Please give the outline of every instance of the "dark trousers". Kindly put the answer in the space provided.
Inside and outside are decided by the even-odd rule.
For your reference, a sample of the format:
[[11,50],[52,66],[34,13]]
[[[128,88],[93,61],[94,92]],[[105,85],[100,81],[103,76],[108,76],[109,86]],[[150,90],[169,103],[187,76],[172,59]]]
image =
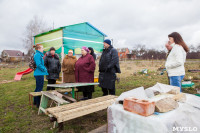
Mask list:
[[[56,80],[54,79],[48,79],[48,84],[55,84],[56,82]],[[50,90],[55,90],[55,87],[47,87],[47,91]]]
[[[36,80],[36,88],[34,92],[41,92],[43,89],[44,80],[44,76],[34,76]],[[39,107],[40,103],[41,96],[36,96],[38,97],[34,97],[34,104],[38,106],[36,107]]]
[[83,92],[84,99],[85,98],[91,99],[92,97],[92,92]]
[[115,95],[115,88],[112,89],[102,88],[103,94],[103,96],[105,96],[109,94],[110,95]]

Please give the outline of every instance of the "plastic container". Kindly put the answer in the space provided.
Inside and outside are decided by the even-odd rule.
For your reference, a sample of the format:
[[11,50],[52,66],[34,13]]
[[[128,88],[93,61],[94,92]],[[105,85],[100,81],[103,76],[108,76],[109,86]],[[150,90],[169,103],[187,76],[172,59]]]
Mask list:
[[186,84],[182,83],[181,87],[182,85],[182,88],[188,88],[193,86],[194,84],[192,81],[190,84]]
[[95,83],[98,82],[98,77],[94,77],[94,81]]

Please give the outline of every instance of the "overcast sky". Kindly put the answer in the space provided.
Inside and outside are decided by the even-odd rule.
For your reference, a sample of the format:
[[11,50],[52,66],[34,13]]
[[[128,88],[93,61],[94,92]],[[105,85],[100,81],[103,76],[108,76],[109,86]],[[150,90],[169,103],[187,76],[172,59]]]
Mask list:
[[200,0],[0,0],[0,51],[7,49],[15,49],[25,51],[22,42],[23,34],[28,23],[36,15],[44,18],[48,25],[52,26],[54,22],[54,28],[84,22],[89,22],[94,26],[109,36],[109,38],[113,38],[115,47],[127,47],[132,48],[137,44],[143,44],[150,48],[163,48],[168,38],[167,35],[174,31],[176,31],[180,33],[187,44],[192,44],[195,46],[200,43]]

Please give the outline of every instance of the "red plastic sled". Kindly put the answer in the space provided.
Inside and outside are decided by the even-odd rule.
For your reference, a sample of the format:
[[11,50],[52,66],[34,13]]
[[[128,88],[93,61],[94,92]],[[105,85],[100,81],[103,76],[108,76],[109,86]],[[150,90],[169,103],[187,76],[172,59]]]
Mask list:
[[30,73],[33,71],[31,68],[28,68],[27,70],[20,72],[18,72],[15,76],[14,80],[21,80],[22,76]]

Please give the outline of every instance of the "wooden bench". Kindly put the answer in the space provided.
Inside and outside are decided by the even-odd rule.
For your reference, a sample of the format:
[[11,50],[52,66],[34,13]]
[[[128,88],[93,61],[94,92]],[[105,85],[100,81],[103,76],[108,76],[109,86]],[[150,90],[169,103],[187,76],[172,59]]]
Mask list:
[[[60,106],[61,105],[70,103],[70,102],[65,100],[64,98],[63,100],[64,96],[65,95],[61,95],[63,94],[56,92],[58,91],[52,91],[46,92],[48,91],[43,91],[41,92],[42,94],[40,105],[38,112],[38,115],[42,113],[43,111],[45,114],[45,110],[47,107],[49,99],[50,100],[52,100],[52,104],[54,101],[56,104],[56,106]],[[76,100],[74,99],[71,101],[76,102]]]
[[[30,92],[29,95],[29,104],[31,107],[32,109],[33,107],[33,97],[40,96],[42,96],[42,93],[40,92]],[[68,89],[59,89],[55,90],[59,92],[59,93],[72,92],[72,89],[70,88],[66,88]],[[77,93],[78,89],[75,89],[76,94],[75,92],[75,94],[77,95],[75,96],[77,100],[78,98],[78,91]],[[50,92],[53,90],[49,91]]]
[[49,108],[45,110],[46,114],[53,117],[57,123],[61,123],[69,120],[83,116],[89,114],[105,109],[113,103],[114,103],[117,97],[118,96],[109,95],[107,96],[105,96],[92,99],[78,102],[73,103],[60,106]]

